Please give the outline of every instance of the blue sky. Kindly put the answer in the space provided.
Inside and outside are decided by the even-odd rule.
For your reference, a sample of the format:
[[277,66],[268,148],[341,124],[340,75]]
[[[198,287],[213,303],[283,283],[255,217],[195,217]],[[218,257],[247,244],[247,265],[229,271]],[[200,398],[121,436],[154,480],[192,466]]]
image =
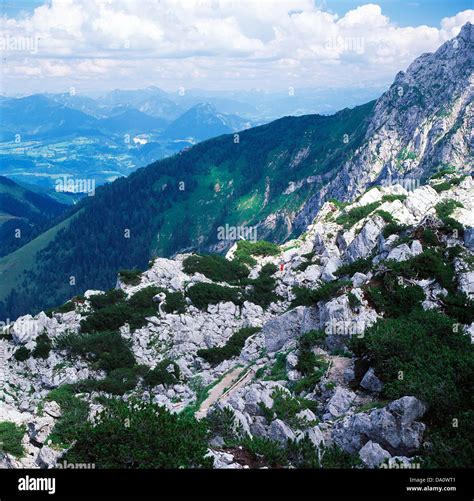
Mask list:
[[[450,16],[460,11],[474,8],[474,0],[380,0],[375,3],[380,5],[385,13],[395,22],[402,26],[410,26],[416,24],[424,24],[435,25],[439,24],[442,18]],[[37,7],[46,3],[50,3],[50,1],[40,0],[2,0],[0,8],[0,11],[10,17],[14,17],[26,13],[30,13]],[[315,0],[316,4],[322,7],[327,6],[328,9],[342,16],[345,12],[365,3],[358,0]],[[136,0],[137,4],[141,0]]]
[[[381,6],[385,14],[401,26],[408,26],[424,24],[433,25],[438,25],[443,18],[451,16],[460,11],[474,8],[474,0],[380,0],[375,2]],[[359,0],[326,0],[326,5],[335,12],[342,15],[348,10],[352,9],[363,3]]]
[[136,88],[154,85],[170,90],[194,87],[215,90],[250,89],[283,90],[288,87],[349,88],[355,87],[378,88],[388,85],[398,71],[403,70],[421,53],[434,51],[443,43],[457,35],[463,23],[474,21],[472,0],[375,0],[368,2],[357,0],[159,0],[50,0],[44,3],[34,0],[4,1],[2,22],[3,34],[0,38],[2,61],[1,93],[66,92],[72,87],[78,92],[116,88]]

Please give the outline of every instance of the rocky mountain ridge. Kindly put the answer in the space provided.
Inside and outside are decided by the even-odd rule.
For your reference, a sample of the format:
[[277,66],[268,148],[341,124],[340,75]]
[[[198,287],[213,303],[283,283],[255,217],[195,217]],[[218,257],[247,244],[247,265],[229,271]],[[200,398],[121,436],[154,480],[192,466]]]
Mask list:
[[378,99],[362,145],[328,184],[307,203],[296,219],[296,226],[303,227],[307,225],[324,201],[331,197],[349,200],[372,185],[404,179],[410,182],[427,178],[435,167],[450,165],[468,174],[472,169],[474,116],[472,104],[474,95],[474,25],[466,23],[457,37],[444,43],[436,52],[423,54],[412,63],[405,72],[399,72],[390,88]]
[[[89,291],[52,311],[20,317],[3,331],[0,341],[3,386],[0,392],[0,436],[6,423],[14,425],[20,440],[17,449],[0,455],[0,465],[9,468],[57,468],[77,439],[63,431],[81,408],[82,418],[93,420],[108,403],[103,398],[150,400],[174,413],[194,415],[209,429],[208,456],[216,469],[305,465],[309,454],[312,467],[418,467],[437,450],[434,431],[440,422],[435,407],[444,405],[422,389],[429,381],[417,384],[403,351],[397,346],[398,365],[408,382],[400,387],[390,369],[389,343],[398,341],[404,321],[433,322],[433,332],[448,321],[450,336],[443,333],[446,349],[457,344],[470,362],[455,370],[460,392],[472,377],[472,337],[474,333],[472,295],[474,291],[473,250],[474,182],[470,176],[460,177],[447,173],[410,192],[399,185],[374,187],[351,203],[326,202],[304,235],[281,246],[261,243],[239,243],[230,250],[226,258],[182,254],[173,259],[156,258],[146,272],[122,271],[114,291]],[[379,331],[399,321],[387,339]],[[463,436],[468,433],[463,420],[458,432]],[[385,355],[378,354],[376,341],[383,346]],[[461,403],[455,416],[463,416]],[[279,452],[277,460],[267,451]]]

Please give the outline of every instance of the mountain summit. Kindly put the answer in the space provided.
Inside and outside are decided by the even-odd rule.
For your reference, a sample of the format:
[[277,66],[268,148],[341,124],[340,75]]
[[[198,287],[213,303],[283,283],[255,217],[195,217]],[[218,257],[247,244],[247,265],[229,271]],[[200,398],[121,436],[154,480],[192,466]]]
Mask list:
[[392,85],[377,101],[363,143],[352,158],[348,160],[332,182],[312,198],[297,219],[297,224],[303,227],[310,221],[325,199],[332,197],[347,199],[359,193],[372,183],[403,178],[415,180],[427,177],[435,168],[449,166],[468,171],[473,167],[473,154],[472,131],[474,127],[474,115],[472,104],[474,93],[474,25],[466,22],[457,37],[444,43],[436,52],[423,54],[410,65],[406,72],[398,73]]
[[198,103],[174,121],[164,132],[164,136],[171,139],[180,140],[190,139],[197,142],[245,128],[245,121],[241,118],[235,115],[227,115],[220,113],[209,103]]

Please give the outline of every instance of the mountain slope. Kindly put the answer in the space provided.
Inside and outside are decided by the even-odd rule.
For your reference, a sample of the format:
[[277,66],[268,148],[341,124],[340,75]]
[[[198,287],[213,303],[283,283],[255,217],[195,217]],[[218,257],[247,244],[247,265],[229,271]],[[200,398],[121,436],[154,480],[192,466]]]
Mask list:
[[[358,145],[365,132],[366,120],[372,109],[373,103],[351,110],[345,110],[329,117],[320,116],[288,117],[267,125],[241,132],[237,144],[233,135],[224,136],[201,143],[191,149],[137,171],[128,177],[97,189],[94,197],[87,197],[65,213],[64,218],[83,209],[73,225],[61,233],[35,257],[36,265],[33,269],[26,265],[20,282],[27,284],[26,288],[18,285],[15,293],[21,298],[12,311],[5,307],[0,313],[12,317],[21,312],[56,304],[73,293],[81,293],[87,288],[112,286],[117,268],[145,267],[152,255],[170,255],[188,246],[211,247],[222,250],[233,243],[218,238],[217,227],[225,224],[250,226],[267,219],[271,222],[259,234],[260,238],[285,239],[289,233],[288,217],[302,207],[306,200]],[[305,186],[294,194],[288,178],[288,171]],[[13,302],[5,289],[0,295],[10,306]],[[0,274],[8,268],[6,260],[0,260]],[[349,135],[349,142],[341,141],[345,132]],[[76,278],[72,289],[69,282],[72,275]],[[128,229],[130,238],[124,236]],[[44,294],[38,294],[40,286]]]
[[191,139],[196,142],[243,129],[246,123],[246,121],[235,115],[227,115],[219,113],[213,106],[208,103],[201,103],[194,106],[179,117],[166,128],[164,132],[164,137],[175,140],[180,140]]
[[[96,196],[84,201],[71,211],[84,209],[74,226],[64,231],[36,257],[38,265],[34,271],[25,266],[23,278],[29,289],[18,288],[24,311],[35,311],[42,306],[52,305],[71,295],[70,276],[76,277],[73,293],[82,293],[87,287],[102,288],[113,283],[115,270],[124,267],[144,267],[152,255],[169,256],[184,249],[223,251],[231,245],[236,236],[222,235],[221,228],[255,230],[260,238],[280,242],[303,231],[326,200],[332,197],[343,199],[357,194],[374,182],[390,184],[395,176],[413,185],[449,163],[450,169],[461,173],[472,164],[470,129],[472,118],[472,74],[473,28],[468,22],[455,39],[446,43],[434,54],[423,55],[410,66],[406,73],[398,75],[394,84],[378,101],[327,117],[315,115],[283,118],[267,125],[206,141],[181,154],[154,164],[97,191]],[[46,295],[38,293],[45,283],[49,284]],[[16,316],[4,306],[3,315]],[[0,272],[7,266],[0,259]],[[3,294],[9,305],[14,303]]]
[[[468,468],[472,465],[474,349],[470,339],[474,333],[473,268],[474,181],[469,177],[440,191],[438,185],[449,183],[453,175],[446,175],[408,193],[401,185],[373,188],[344,207],[328,201],[302,237],[280,246],[239,241],[225,257],[182,254],[173,259],[156,258],[144,273],[121,272],[115,290],[89,291],[48,312],[19,318],[0,333],[4,381],[0,394],[0,420],[16,427],[17,441],[26,447],[13,448],[11,439],[0,457],[0,468],[54,468],[58,462],[92,463],[98,468],[156,468],[177,465],[182,467],[247,468]],[[175,422],[183,424],[197,444],[189,451]],[[163,448],[178,441],[180,446],[163,455]],[[156,428],[166,443],[155,441]],[[130,417],[131,425],[124,425],[123,416]]]
[[116,115],[99,120],[98,126],[107,130],[113,133],[126,133],[130,134],[163,130],[169,122],[166,120],[159,118],[155,118],[140,111],[132,108],[124,111]]
[[27,138],[44,139],[71,134],[76,134],[80,131],[94,128],[97,122],[95,118],[77,110],[69,108],[42,95],[37,94],[23,98],[5,100],[0,103],[0,135],[3,141],[13,141],[16,134],[20,134],[23,142]]
[[50,221],[56,219],[66,209],[67,205],[59,203],[48,196],[25,189],[6,177],[0,176],[0,256],[4,256],[25,244],[45,229]]

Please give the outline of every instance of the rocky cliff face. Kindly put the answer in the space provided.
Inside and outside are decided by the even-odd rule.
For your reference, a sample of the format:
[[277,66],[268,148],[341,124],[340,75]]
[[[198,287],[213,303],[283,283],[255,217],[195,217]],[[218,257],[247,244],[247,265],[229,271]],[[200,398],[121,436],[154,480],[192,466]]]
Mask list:
[[374,183],[394,183],[404,179],[406,184],[413,186],[426,177],[435,169],[449,165],[467,174],[473,168],[473,140],[472,131],[474,127],[473,101],[474,91],[474,26],[467,22],[457,37],[445,43],[434,53],[423,54],[410,65],[406,72],[399,72],[392,85],[378,100],[363,144],[345,164],[336,177],[308,202],[295,221],[296,226],[305,227],[326,199],[333,197],[348,201]]
[[[125,342],[136,367],[142,367],[131,385],[123,379],[119,398],[151,399],[173,412],[192,411],[199,420],[213,415],[209,450],[216,468],[271,466],[271,460],[250,461],[239,448],[229,446],[222,426],[215,426],[224,413],[231,414],[233,441],[265,438],[283,449],[290,441],[308,444],[323,463],[334,448],[368,468],[418,464],[417,455],[423,453],[427,426],[422,420],[431,407],[421,394],[406,393],[390,398],[394,384],[377,359],[362,356],[351,340],[361,339],[375,323],[399,316],[417,305],[423,311],[448,312],[449,296],[465,302],[463,308],[473,308],[466,295],[474,294],[473,247],[474,181],[449,175],[409,192],[399,185],[373,188],[345,207],[328,201],[301,237],[277,248],[249,250],[247,280],[219,282],[207,266],[190,270],[190,255],[179,255],[173,260],[156,258],[149,270],[138,276],[119,279],[116,292],[90,291],[53,312],[21,317],[4,331],[0,340],[1,368],[0,421],[18,425],[25,454],[0,453],[0,465],[7,468],[40,467],[55,468],[66,451],[50,440],[68,409],[57,392],[67,384],[91,420],[104,405],[97,397],[117,394],[117,390],[100,383],[114,375],[96,363],[100,352],[71,350],[77,336],[116,327],[119,334],[115,344]],[[454,279],[447,283],[444,275],[419,264],[448,255]],[[471,317],[459,316],[457,335],[462,339],[474,333]],[[161,366],[171,376],[148,385],[145,373]],[[227,256],[229,268],[242,253],[241,248],[233,248]],[[128,305],[133,307],[133,315],[121,318]],[[398,269],[396,283],[385,278]],[[389,130],[389,117],[377,129]],[[287,465],[300,465],[293,456]],[[403,302],[410,290],[414,298]],[[417,65],[408,71],[411,79]],[[387,296],[384,287],[394,287]]]

